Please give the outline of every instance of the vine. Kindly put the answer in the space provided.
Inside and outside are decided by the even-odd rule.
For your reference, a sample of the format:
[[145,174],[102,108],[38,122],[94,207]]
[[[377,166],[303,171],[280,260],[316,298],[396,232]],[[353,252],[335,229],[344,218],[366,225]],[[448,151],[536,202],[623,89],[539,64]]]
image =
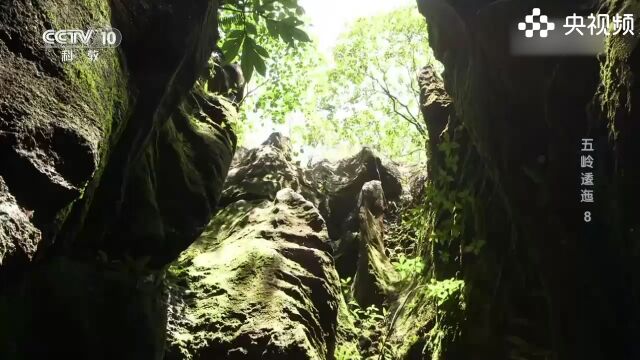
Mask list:
[[463,253],[469,253],[477,255],[481,252],[485,244],[483,239],[475,238],[468,242],[469,235],[466,231],[469,222],[472,218],[469,213],[474,207],[474,196],[472,188],[464,185],[463,163],[461,167],[460,145],[455,136],[462,137],[464,129],[459,125],[453,132],[448,131],[443,134],[437,148],[441,157],[440,166],[433,166],[433,172],[425,186],[422,198],[418,205],[409,211],[406,222],[416,233],[418,244],[421,248],[420,253],[429,258],[432,271],[436,272],[436,264],[451,264],[453,259],[461,261]]

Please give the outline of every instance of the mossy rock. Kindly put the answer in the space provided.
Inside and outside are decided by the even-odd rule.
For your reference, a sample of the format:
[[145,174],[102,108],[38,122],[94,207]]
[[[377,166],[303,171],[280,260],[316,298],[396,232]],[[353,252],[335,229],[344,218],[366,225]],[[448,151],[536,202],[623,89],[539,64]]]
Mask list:
[[46,49],[42,42],[42,29],[72,29],[90,26],[110,26],[111,12],[107,1],[99,1],[89,4],[58,0],[33,2],[14,0],[0,6],[0,117],[0,155],[3,165],[0,171],[12,193],[23,207],[33,212],[33,224],[48,232],[55,232],[65,219],[72,203],[82,196],[88,183],[103,166],[118,127],[123,124],[128,110],[127,75],[116,49],[103,49],[97,61],[90,62],[83,50],[75,49],[75,61],[62,63],[60,49]]
[[201,359],[214,358],[239,359],[331,359],[334,351],[340,299],[339,280],[333,264],[325,225],[315,206],[290,189],[278,191],[274,200],[238,201],[228,206],[220,212],[197,242],[192,245],[170,269],[171,302],[169,320],[168,359]]

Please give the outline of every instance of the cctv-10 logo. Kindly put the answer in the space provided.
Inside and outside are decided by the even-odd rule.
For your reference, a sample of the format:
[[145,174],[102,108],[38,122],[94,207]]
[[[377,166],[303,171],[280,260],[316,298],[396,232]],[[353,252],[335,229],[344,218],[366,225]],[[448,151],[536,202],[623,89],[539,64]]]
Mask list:
[[119,46],[122,40],[122,35],[117,28],[110,28],[90,29],[86,30],[72,29],[55,30],[51,29],[47,30],[43,33],[42,38],[46,47],[53,48],[114,48]]

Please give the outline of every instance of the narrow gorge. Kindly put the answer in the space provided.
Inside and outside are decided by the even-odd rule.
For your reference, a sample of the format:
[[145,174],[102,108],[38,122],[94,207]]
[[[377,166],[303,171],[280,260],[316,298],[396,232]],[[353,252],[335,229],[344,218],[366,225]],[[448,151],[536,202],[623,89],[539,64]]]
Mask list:
[[[296,26],[303,9],[293,0],[139,0],[3,0],[0,4],[0,359],[211,360],[224,359],[361,360],[423,359],[436,360],[509,360],[640,359],[640,234],[640,174],[639,69],[638,37],[610,37],[599,56],[515,56],[510,52],[512,30],[535,6],[554,19],[571,13],[640,14],[639,0],[564,1],[540,0],[419,0],[408,8],[428,27],[428,48],[435,61],[417,64],[409,84],[416,93],[418,114],[402,113],[403,97],[393,97],[393,86],[372,78],[419,137],[418,154],[408,146],[385,152],[384,138],[375,146],[358,146],[348,154],[327,145],[321,160],[305,157],[323,145],[311,138],[304,146],[281,131],[267,132],[257,146],[245,147],[242,141],[261,132],[241,125],[257,117],[287,111],[303,113],[301,96],[318,90],[307,83],[319,76],[315,72],[288,81],[290,68],[306,66],[307,57],[299,56],[300,65],[285,62],[291,48],[252,44],[261,35],[260,17],[273,11],[290,17],[265,20],[264,31],[288,45],[312,41]],[[86,29],[98,24],[118,28],[123,40],[119,47],[101,49],[99,60],[61,61],[60,49],[42,46],[44,29]],[[589,208],[594,220],[585,225],[579,194],[581,140],[594,139],[596,202]],[[413,142],[400,123],[380,121],[397,144]],[[305,137],[342,135],[340,127],[326,129],[309,119]],[[239,5],[257,7],[254,26],[232,14]],[[330,103],[318,101],[324,121],[336,125]],[[352,34],[375,36],[371,23],[357,23]],[[379,101],[366,91],[353,107],[365,114],[366,99]],[[362,65],[355,58],[342,69],[351,76]],[[350,90],[337,76],[329,75],[330,85]],[[278,74],[284,91],[264,74]],[[372,118],[391,116],[378,108]],[[405,162],[396,154],[411,151]],[[341,44],[358,49],[359,41]]]

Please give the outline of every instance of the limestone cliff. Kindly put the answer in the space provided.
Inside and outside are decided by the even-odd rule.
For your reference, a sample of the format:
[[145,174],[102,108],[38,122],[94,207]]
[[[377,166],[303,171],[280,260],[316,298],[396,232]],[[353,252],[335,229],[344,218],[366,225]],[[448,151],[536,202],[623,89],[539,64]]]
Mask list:
[[[217,39],[217,1],[143,1],[139,2],[46,0],[38,1],[9,0],[0,5],[0,224],[0,358],[25,359],[58,356],[87,359],[162,359],[164,345],[164,309],[161,282],[162,268],[171,261],[199,235],[214,214],[235,146],[235,136],[224,125],[226,118],[217,100],[200,90],[206,81],[211,91],[239,90],[242,81],[235,68],[209,64]],[[119,49],[103,49],[95,63],[78,53],[75,61],[62,63],[60,50],[43,47],[42,32],[47,29],[71,29],[113,25],[121,31],[124,39]]]
[[[443,85],[427,71],[423,76],[423,99],[425,118],[429,128],[433,170],[447,168],[445,158],[457,159],[459,170],[454,177],[455,185],[439,187],[443,193],[450,195],[467,188],[472,194],[465,217],[464,234],[447,246],[433,249],[456,256],[453,263],[434,258],[437,278],[442,279],[456,275],[467,283],[467,308],[462,335],[443,358],[506,359],[579,359],[638,358],[640,349],[631,335],[640,323],[636,306],[638,299],[638,229],[637,207],[639,174],[635,164],[640,151],[638,138],[637,101],[638,46],[636,37],[610,37],[603,57],[527,57],[511,55],[508,38],[514,23],[538,6],[551,18],[577,13],[587,16],[591,12],[628,13],[639,15],[636,1],[482,1],[418,0],[418,4],[429,25],[431,47],[445,68]],[[582,138],[593,138],[596,150],[595,191],[600,196],[589,209],[580,200],[580,154]],[[484,245],[480,251],[454,251],[479,243]],[[585,224],[584,210],[591,210],[594,220]],[[454,158],[449,145],[453,140],[459,147]],[[446,209],[439,213],[444,220],[453,214]]]
[[[262,146],[238,154],[223,190],[223,207],[200,237],[169,270],[169,331],[167,359],[205,359],[214,358],[239,359],[334,359],[337,344],[356,336],[352,316],[346,306],[334,260],[336,244],[340,238],[332,239],[327,230],[327,223],[318,206],[329,203],[334,193],[325,189],[327,183],[334,183],[346,178],[354,185],[352,191],[340,190],[342,197],[351,199],[353,203],[344,202],[338,207],[327,206],[326,213],[345,211],[345,207],[355,210],[362,246],[353,253],[342,254],[360,265],[354,284],[354,296],[366,307],[372,297],[379,305],[388,293],[393,270],[384,250],[382,224],[385,203],[382,183],[378,180],[366,182],[370,176],[364,165],[382,161],[374,153],[368,150],[337,164],[323,163],[325,177],[319,177],[317,170],[301,168],[292,161],[288,139],[275,133]],[[398,184],[399,178],[388,176],[387,180]],[[372,288],[381,286],[387,291],[378,293]],[[380,165],[380,172],[388,173],[390,169]],[[338,175],[329,169],[342,168]]]

